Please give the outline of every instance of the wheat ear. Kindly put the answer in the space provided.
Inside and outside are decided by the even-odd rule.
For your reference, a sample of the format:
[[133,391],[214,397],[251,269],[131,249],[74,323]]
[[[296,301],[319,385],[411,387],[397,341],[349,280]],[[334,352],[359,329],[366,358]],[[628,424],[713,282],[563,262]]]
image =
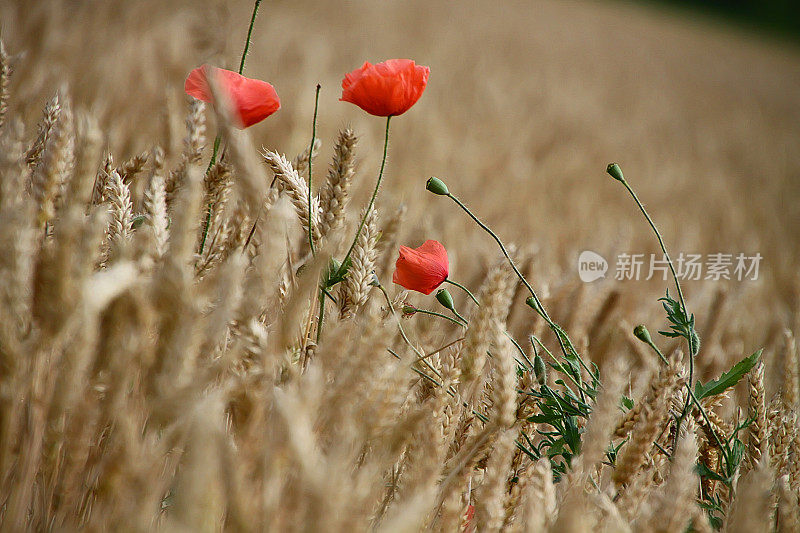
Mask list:
[[12,73],[12,69],[10,57],[7,52],[3,42],[0,38],[0,129],[4,125],[8,107],[8,102],[10,95],[10,80]]
[[[286,191],[300,219],[304,234],[308,234],[310,225],[316,242],[319,238],[319,215],[320,211],[319,200],[310,192],[306,183],[283,155],[267,150],[262,154],[266,162],[276,177],[276,185]],[[311,217],[309,218],[308,201],[311,193]]]
[[355,164],[354,149],[357,142],[357,138],[352,130],[348,128],[341,131],[334,147],[334,153],[333,160],[327,174],[327,180],[320,193],[321,222],[320,227],[320,234],[325,237],[341,223],[348,200],[348,189],[353,177]]

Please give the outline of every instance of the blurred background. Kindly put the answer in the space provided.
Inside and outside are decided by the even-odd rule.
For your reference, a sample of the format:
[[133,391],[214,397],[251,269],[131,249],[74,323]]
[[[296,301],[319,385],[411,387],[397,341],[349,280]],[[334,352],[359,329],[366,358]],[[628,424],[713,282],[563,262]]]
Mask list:
[[[655,299],[664,294],[664,281],[613,281],[613,261],[619,253],[656,253],[656,240],[623,187],[605,174],[606,163],[617,160],[662,230],[671,253],[760,253],[763,257],[758,281],[698,281],[685,284],[690,306],[697,312],[701,336],[709,322],[724,320],[736,342],[720,342],[724,349],[749,353],[760,345],[772,346],[780,328],[797,325],[800,236],[800,43],[797,9],[790,0],[766,2],[468,1],[263,1],[245,74],[272,82],[282,99],[282,110],[249,130],[256,144],[294,156],[309,144],[316,83],[322,84],[319,133],[324,145],[317,166],[322,177],[337,129],[350,124],[360,136],[357,199],[363,202],[373,186],[381,153],[383,121],[339,100],[342,75],[364,63],[405,56],[432,68],[428,88],[415,108],[393,121],[386,185],[377,206],[387,216],[404,203],[408,208],[403,242],[415,247],[428,238],[440,240],[450,251],[453,277],[476,288],[487,266],[499,256],[489,239],[447,201],[424,192],[427,177],[437,175],[507,241],[516,244],[538,286],[563,320],[614,295],[614,320],[663,326],[663,314]],[[32,133],[47,99],[66,84],[77,107],[92,109],[102,120],[108,147],[119,161],[160,144],[174,157],[179,153],[186,105],[182,82],[190,69],[204,63],[237,68],[253,3],[244,0],[106,1],[0,1],[3,41],[17,57],[11,105]],[[612,263],[606,279],[583,285],[577,274],[577,256],[582,250],[594,250]]]

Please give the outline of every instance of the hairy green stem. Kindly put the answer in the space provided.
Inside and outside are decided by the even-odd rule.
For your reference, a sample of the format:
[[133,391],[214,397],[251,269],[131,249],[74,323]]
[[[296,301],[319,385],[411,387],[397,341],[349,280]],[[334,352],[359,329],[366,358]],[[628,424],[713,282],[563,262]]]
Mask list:
[[243,51],[238,72],[240,75],[243,74],[246,58],[248,53],[255,21],[260,4],[262,0],[255,0],[254,6],[247,34],[246,40]]

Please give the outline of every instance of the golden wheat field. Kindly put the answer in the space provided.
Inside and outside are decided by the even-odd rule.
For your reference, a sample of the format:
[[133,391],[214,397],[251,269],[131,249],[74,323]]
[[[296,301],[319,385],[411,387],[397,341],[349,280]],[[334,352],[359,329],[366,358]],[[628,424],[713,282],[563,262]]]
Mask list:
[[[148,531],[735,532],[800,531],[800,362],[795,338],[800,331],[800,47],[759,33],[647,4],[605,1],[262,1],[238,0],[0,1],[0,531]],[[281,105],[247,121],[268,100],[264,82],[273,85]],[[403,100],[399,112],[373,110]]]

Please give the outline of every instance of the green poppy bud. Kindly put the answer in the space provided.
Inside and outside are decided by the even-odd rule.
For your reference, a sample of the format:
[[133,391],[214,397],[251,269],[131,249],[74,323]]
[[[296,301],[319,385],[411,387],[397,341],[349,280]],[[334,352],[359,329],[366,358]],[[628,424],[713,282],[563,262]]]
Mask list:
[[535,311],[538,313],[541,313],[539,305],[538,305],[536,300],[532,295],[525,300],[525,303]]
[[544,386],[546,384],[547,376],[546,366],[542,358],[537,354],[534,358],[533,364],[534,368],[534,374],[540,386]]
[[607,173],[620,182],[624,181],[624,177],[622,171],[620,167],[617,163],[610,163],[607,167]]
[[435,177],[432,177],[427,180],[426,185],[426,189],[431,192],[438,195],[449,195],[449,191],[447,187],[443,181]]
[[642,323],[634,328],[633,332],[634,336],[643,342],[647,344],[652,344],[652,340],[648,330]]
[[436,298],[442,306],[449,310],[454,310],[454,303],[451,295],[447,289],[439,289],[436,294]]
[[414,315],[417,311],[417,310],[418,309],[413,306],[409,305],[405,305],[404,307],[403,305],[402,312],[403,316],[409,317]]

